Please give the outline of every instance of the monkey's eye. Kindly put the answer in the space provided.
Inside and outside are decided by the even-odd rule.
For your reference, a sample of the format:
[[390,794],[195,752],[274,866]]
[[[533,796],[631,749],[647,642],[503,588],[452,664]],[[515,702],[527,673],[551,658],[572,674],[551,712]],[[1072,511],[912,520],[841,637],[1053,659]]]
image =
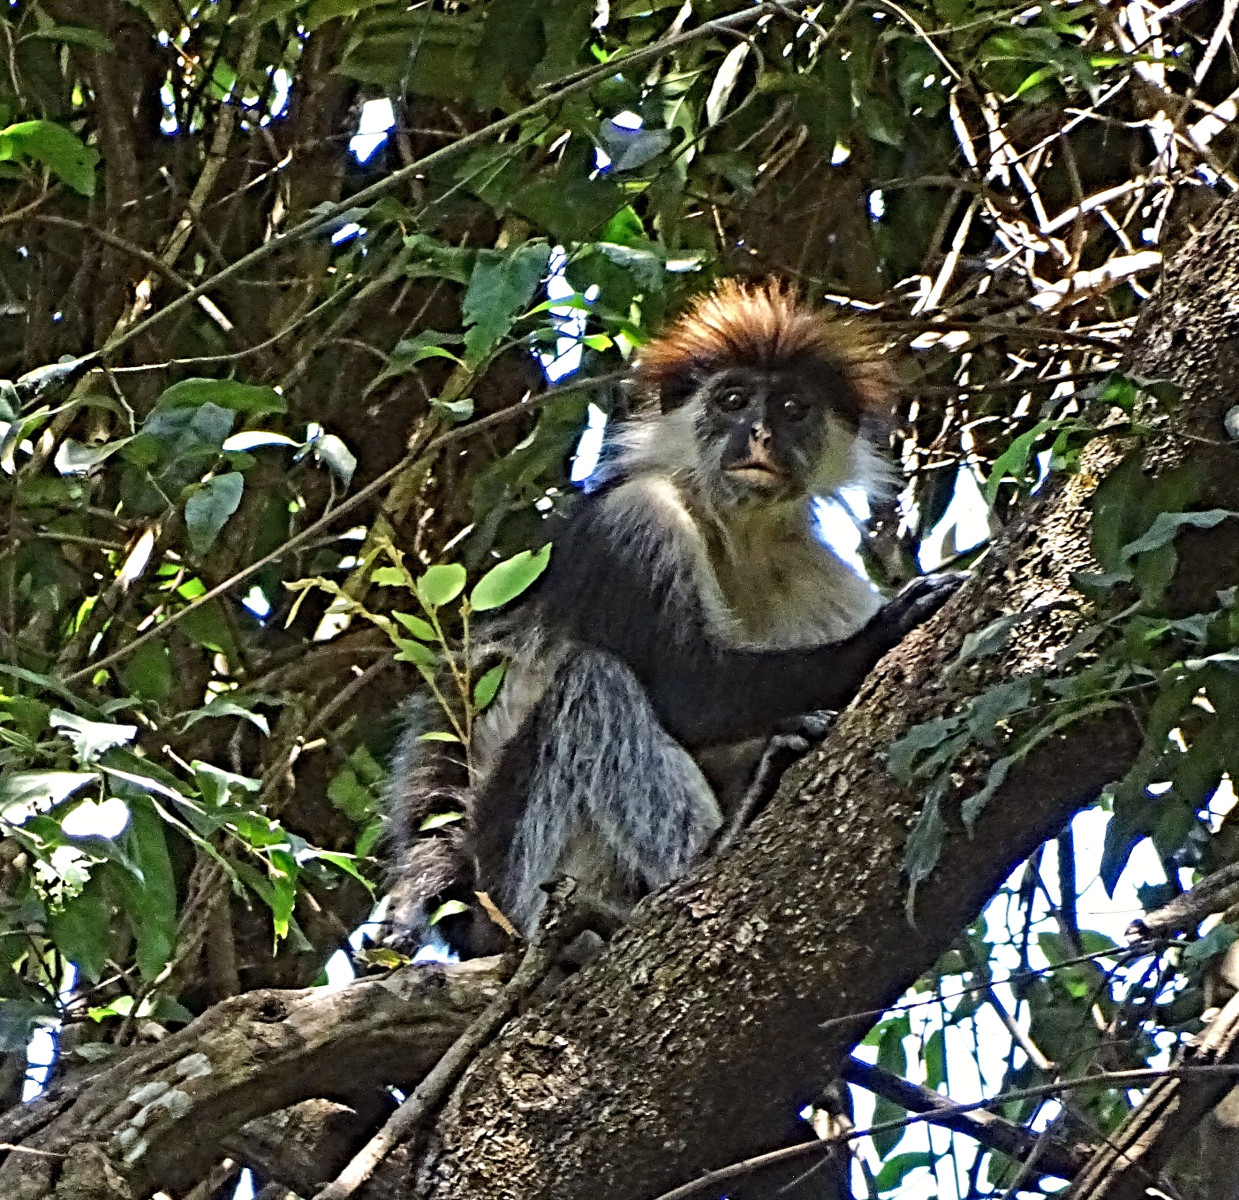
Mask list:
[[722,411],[737,411],[745,406],[747,398],[743,390],[732,387],[724,390],[717,395],[715,403]]
[[800,421],[807,417],[810,411],[811,405],[804,397],[793,395],[785,398],[780,405],[782,415],[793,421]]

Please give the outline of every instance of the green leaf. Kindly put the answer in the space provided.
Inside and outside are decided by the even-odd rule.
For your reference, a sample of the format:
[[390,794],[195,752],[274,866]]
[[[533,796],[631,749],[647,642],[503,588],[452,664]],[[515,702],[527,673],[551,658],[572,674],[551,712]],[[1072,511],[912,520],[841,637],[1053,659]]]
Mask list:
[[434,652],[422,642],[409,639],[393,638],[399,651],[395,656],[395,661],[411,663],[426,671],[434,671],[438,665],[438,659]]
[[358,780],[355,770],[347,765],[330,780],[327,789],[327,795],[334,805],[353,822],[360,822],[375,811],[375,799],[371,792]]
[[206,555],[228,519],[239,506],[244,487],[244,476],[238,471],[210,478],[191,494],[185,504],[185,522],[191,545],[197,554]]
[[33,120],[12,125],[0,131],[0,161],[31,159],[40,163],[73,190],[87,197],[94,195],[96,181],[95,170],[99,156],[98,151],[85,145],[79,137],[68,129],[49,121]]
[[148,981],[155,978],[168,962],[175,947],[177,909],[175,884],[162,821],[158,811],[148,797],[138,795],[129,800],[131,817],[126,840],[126,851],[142,872],[141,881],[128,871],[117,873],[123,904],[137,943],[136,958],[142,977]]
[[446,917],[469,912],[468,904],[458,900],[449,900],[439,906],[429,918],[427,924],[432,926]]
[[96,722],[56,709],[50,713],[49,724],[63,733],[74,744],[74,758],[79,764],[84,766],[98,759],[102,753],[117,746],[127,744],[133,740],[137,733],[137,725]]
[[927,751],[939,746],[958,729],[962,721],[961,716],[935,718],[912,728],[906,734],[891,745],[886,752],[886,763],[888,771],[903,784],[910,784],[914,777],[917,760]]
[[1139,514],[1143,494],[1147,483],[1142,470],[1139,452],[1127,456],[1098,486],[1093,497],[1090,529],[1092,554],[1106,573],[1123,572],[1127,567],[1127,558],[1122,549],[1140,529]]
[[1239,937],[1239,929],[1225,922],[1220,922],[1211,928],[1207,934],[1184,949],[1184,959],[1197,964],[1202,964],[1224,953]]
[[67,437],[60,445],[53,460],[53,465],[62,476],[88,473],[128,443],[131,439],[125,438],[97,445],[86,445]]
[[425,832],[457,822],[464,819],[464,813],[456,811],[433,814],[425,818],[418,827],[418,832]]
[[1000,485],[1007,477],[1013,477],[1022,485],[1028,473],[1028,468],[1035,442],[1055,423],[1048,421],[1042,421],[1029,431],[1016,437],[1000,456],[995,460],[985,487],[985,497],[988,504],[993,505]]
[[460,739],[455,734],[444,731],[430,731],[420,735],[416,740],[421,741],[451,743],[459,743]]
[[932,1153],[925,1151],[913,1151],[895,1155],[884,1162],[874,1181],[874,1189],[880,1193],[893,1191],[902,1185],[907,1175],[915,1169],[933,1167],[936,1159]]
[[253,712],[247,705],[261,702],[259,698],[247,697],[243,702],[229,696],[217,696],[205,705],[186,714],[182,726],[183,732],[202,720],[212,718],[237,717],[252,724],[264,734],[270,736],[270,725],[265,715]]
[[287,412],[287,405],[283,397],[270,386],[249,384],[233,380],[205,378],[190,378],[176,383],[161,394],[156,407],[165,410],[188,407],[197,407],[208,402],[231,411],[255,416]]
[[474,414],[474,400],[467,397],[462,399],[453,401],[446,401],[436,398],[431,398],[430,405],[433,410],[454,423],[458,423],[467,420]]
[[599,139],[605,151],[611,160],[611,169],[617,172],[635,170],[654,159],[670,146],[673,140],[671,133],[664,129],[632,129],[617,125],[609,119],[604,119],[599,126]]
[[493,700],[505,675],[507,663],[501,662],[484,673],[475,686],[473,698],[474,709],[478,712],[484,711]]
[[363,399],[388,379],[406,374],[415,366],[427,358],[436,357],[445,358],[460,365],[461,360],[457,355],[444,348],[443,344],[462,341],[461,335],[430,330],[420,333],[415,337],[401,340],[395,346],[385,367],[367,386],[363,394]]
[[1149,552],[1170,544],[1184,526],[1208,530],[1230,517],[1239,516],[1239,513],[1228,510],[1215,509],[1201,512],[1164,512],[1157,514],[1150,528],[1141,536],[1123,546],[1121,552],[1123,558],[1128,559],[1138,554]]
[[974,823],[1004,781],[1015,760],[1013,756],[1004,756],[991,764],[985,785],[977,792],[965,800],[961,806],[961,818],[967,830],[971,833]]
[[470,603],[475,611],[487,611],[506,604],[526,590],[541,575],[548,565],[552,546],[548,542],[536,554],[525,550],[490,569],[481,579],[471,592]]
[[392,613],[393,617],[409,631],[414,637],[426,642],[438,642],[438,636],[431,624],[423,619],[412,614],[397,611]]
[[98,872],[86,885],[81,892],[66,901],[62,909],[49,913],[48,921],[52,938],[60,952],[92,982],[98,982],[112,953],[112,915],[103,884],[103,872]]
[[131,693],[150,700],[159,701],[169,697],[173,686],[173,675],[168,648],[155,640],[141,645],[130,657],[119,673],[122,684]]
[[459,564],[441,564],[430,567],[417,581],[416,586],[419,599],[427,607],[431,609],[437,608],[450,602],[460,595],[466,583],[466,569]]
[[930,876],[939,859],[945,834],[945,826],[941,812],[941,787],[935,786],[927,792],[922,810],[909,834],[904,853],[904,871],[909,880],[909,890],[906,905],[906,912],[910,923],[913,918],[915,894],[918,885]]
[[377,568],[372,574],[371,579],[374,584],[381,586],[407,586],[408,578],[403,568],[386,566]]
[[23,42],[36,39],[52,41],[76,45],[102,53],[110,54],[115,50],[111,40],[98,30],[91,27],[78,25],[53,25],[23,35],[18,41]]
[[478,255],[463,303],[463,314],[468,330],[465,337],[465,361],[471,367],[479,365],[508,332],[517,316],[529,305],[540,284],[549,262],[550,248],[544,241],[523,243],[511,252],[485,251]]
[[310,442],[316,459],[325,464],[333,474],[337,476],[346,487],[350,484],[358,461],[340,437],[329,433],[320,433]]

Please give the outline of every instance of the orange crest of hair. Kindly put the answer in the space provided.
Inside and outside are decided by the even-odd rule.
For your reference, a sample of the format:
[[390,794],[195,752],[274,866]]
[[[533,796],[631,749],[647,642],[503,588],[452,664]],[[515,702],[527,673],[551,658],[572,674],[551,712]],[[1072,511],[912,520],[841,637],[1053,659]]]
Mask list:
[[771,365],[790,358],[817,357],[845,377],[862,409],[874,415],[888,416],[893,401],[894,385],[891,370],[873,336],[862,322],[841,320],[800,299],[793,289],[778,281],[757,283],[728,279],[698,299],[670,327],[640,350],[636,364],[636,377],[640,386],[664,400],[684,390],[683,383],[695,373],[719,370],[729,365]]

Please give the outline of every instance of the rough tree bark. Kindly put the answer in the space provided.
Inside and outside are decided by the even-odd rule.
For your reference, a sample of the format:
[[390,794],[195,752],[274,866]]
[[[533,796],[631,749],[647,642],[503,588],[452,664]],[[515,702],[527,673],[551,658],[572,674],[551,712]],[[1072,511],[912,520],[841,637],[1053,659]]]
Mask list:
[[[478,1058],[441,1115],[426,1147],[397,1147],[363,1192],[368,1199],[652,1196],[703,1171],[787,1143],[798,1106],[814,1098],[869,1021],[935,960],[1020,860],[1129,765],[1139,733],[1127,717],[1111,716],[1072,728],[1012,772],[969,838],[953,828],[935,873],[917,896],[915,928],[906,920],[902,849],[921,802],[886,773],[880,754],[905,729],[964,704],[995,679],[1050,664],[1084,619],[1068,573],[1089,566],[1087,498],[1124,448],[1103,439],[1091,445],[1081,472],[1050,487],[996,543],[967,586],[940,615],[883,662],[821,750],[793,770],[774,801],[730,854],[644,904],[608,949],[549,1002],[513,1022]],[[139,1052],[50,1109],[25,1110],[4,1137],[37,1152],[10,1155],[0,1167],[0,1194],[25,1198],[77,1194],[120,1197],[180,1183],[241,1124],[262,1112],[338,1091],[350,1075],[386,1077],[376,1041],[357,1043],[346,1024],[328,1029],[307,1007],[304,1030],[294,1020],[305,993],[268,993],[227,1002],[158,1047]],[[1151,470],[1165,470],[1189,447],[1210,481],[1204,504],[1239,508],[1239,456],[1222,431],[1231,382],[1239,372],[1239,201],[1231,201],[1183,252],[1133,339],[1132,368],[1181,383],[1185,398],[1147,451]],[[402,1036],[412,1080],[481,1006],[486,988],[451,996],[470,970],[494,971],[492,965],[428,971],[404,1020],[432,1031],[420,1049]],[[1208,592],[1236,581],[1237,535],[1226,524],[1182,539],[1183,581]],[[964,635],[1011,611],[1029,613],[1006,656],[953,668]],[[364,979],[339,996],[363,1027],[376,983]],[[979,754],[967,770],[981,778],[989,763]],[[148,1148],[134,1157],[128,1127]],[[369,1045],[361,1059],[341,1047]]]

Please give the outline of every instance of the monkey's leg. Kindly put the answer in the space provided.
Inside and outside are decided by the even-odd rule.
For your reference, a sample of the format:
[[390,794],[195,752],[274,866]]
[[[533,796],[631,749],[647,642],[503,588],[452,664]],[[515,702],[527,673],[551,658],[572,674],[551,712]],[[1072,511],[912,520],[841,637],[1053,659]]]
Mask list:
[[712,850],[715,855],[728,851],[740,834],[773,796],[786,770],[827,734],[837,714],[829,710],[819,710],[782,722],[779,729],[769,740],[746,789]]
[[502,767],[496,775],[525,780],[522,805],[510,841],[493,852],[479,851],[482,876],[505,913],[527,934],[534,928],[544,900],[539,886],[557,872],[572,876],[595,901],[626,912],[640,895],[680,876],[700,855],[722,822],[714,794],[692,757],[664,730],[639,681],[623,663],[605,652],[582,649],[555,673],[520,737],[529,768],[518,772]]

